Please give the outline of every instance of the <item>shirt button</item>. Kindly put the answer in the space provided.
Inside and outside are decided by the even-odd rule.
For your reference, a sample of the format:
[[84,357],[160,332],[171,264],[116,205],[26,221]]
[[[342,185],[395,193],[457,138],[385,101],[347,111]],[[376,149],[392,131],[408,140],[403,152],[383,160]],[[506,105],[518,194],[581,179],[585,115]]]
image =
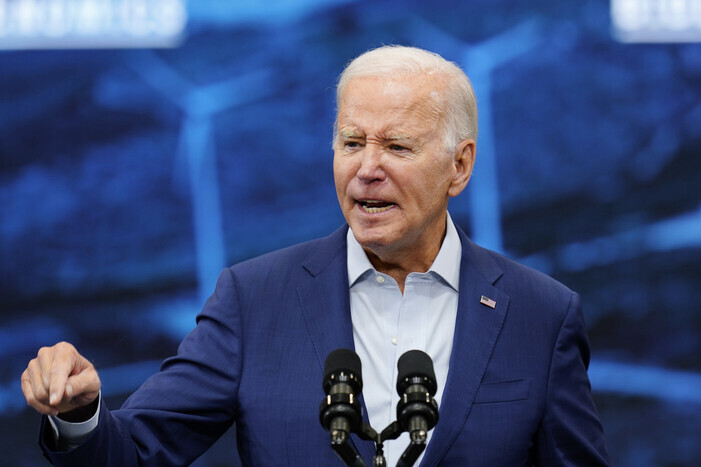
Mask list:
[[378,275],[377,277],[376,275],[376,281],[379,283],[383,283],[385,282],[385,278],[382,276]]
[[396,336],[392,338],[392,343],[395,345],[397,345],[398,340]]

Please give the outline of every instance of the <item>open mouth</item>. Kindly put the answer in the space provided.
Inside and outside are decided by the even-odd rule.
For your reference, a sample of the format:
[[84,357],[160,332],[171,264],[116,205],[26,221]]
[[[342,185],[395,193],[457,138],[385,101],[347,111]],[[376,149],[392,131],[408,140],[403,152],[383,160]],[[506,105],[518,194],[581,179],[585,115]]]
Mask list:
[[390,209],[396,205],[389,202],[377,200],[359,200],[358,202],[363,210],[363,211],[367,213],[374,214],[384,212]]

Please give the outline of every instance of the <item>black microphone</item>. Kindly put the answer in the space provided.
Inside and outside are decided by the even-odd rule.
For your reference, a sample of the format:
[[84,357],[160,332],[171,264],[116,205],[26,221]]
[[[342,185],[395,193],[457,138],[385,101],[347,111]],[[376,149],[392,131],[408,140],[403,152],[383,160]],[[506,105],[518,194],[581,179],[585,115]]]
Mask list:
[[397,389],[400,399],[397,408],[397,420],[404,431],[409,431],[411,444],[401,456],[398,466],[413,465],[419,454],[424,450],[428,431],[434,427],[438,421],[438,407],[433,397],[437,389],[437,385],[432,360],[427,354],[419,350],[410,350],[400,357],[397,364],[398,370]]
[[320,407],[320,421],[322,425],[331,435],[331,445],[334,450],[347,465],[365,466],[362,459],[348,442],[350,433],[361,433],[362,422],[361,407],[358,397],[362,389],[361,362],[357,354],[351,350],[342,348],[333,351],[326,358],[324,372],[323,386],[326,396]]

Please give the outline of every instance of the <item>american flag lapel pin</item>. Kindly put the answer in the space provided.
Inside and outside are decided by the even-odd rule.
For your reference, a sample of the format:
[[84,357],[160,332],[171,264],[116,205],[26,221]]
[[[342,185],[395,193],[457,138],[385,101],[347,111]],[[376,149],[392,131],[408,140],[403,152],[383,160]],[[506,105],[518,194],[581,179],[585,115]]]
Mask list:
[[496,307],[496,301],[490,298],[483,295],[482,294],[480,301],[480,303],[489,307],[493,309]]

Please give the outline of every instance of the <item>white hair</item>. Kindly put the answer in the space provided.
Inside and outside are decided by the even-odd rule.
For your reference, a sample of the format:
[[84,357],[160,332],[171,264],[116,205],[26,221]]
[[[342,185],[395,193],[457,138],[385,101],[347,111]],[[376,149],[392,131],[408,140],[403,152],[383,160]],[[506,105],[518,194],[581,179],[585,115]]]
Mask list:
[[439,55],[419,48],[403,46],[389,45],[373,49],[360,55],[349,63],[339,77],[336,90],[337,115],[334,125],[334,144],[338,135],[338,110],[345,87],[350,80],[357,77],[394,76],[424,74],[442,76],[447,80],[443,90],[444,112],[443,119],[444,145],[447,150],[453,152],[460,142],[466,139],[477,139],[478,128],[476,99],[469,79],[459,66],[452,62],[446,60]]

